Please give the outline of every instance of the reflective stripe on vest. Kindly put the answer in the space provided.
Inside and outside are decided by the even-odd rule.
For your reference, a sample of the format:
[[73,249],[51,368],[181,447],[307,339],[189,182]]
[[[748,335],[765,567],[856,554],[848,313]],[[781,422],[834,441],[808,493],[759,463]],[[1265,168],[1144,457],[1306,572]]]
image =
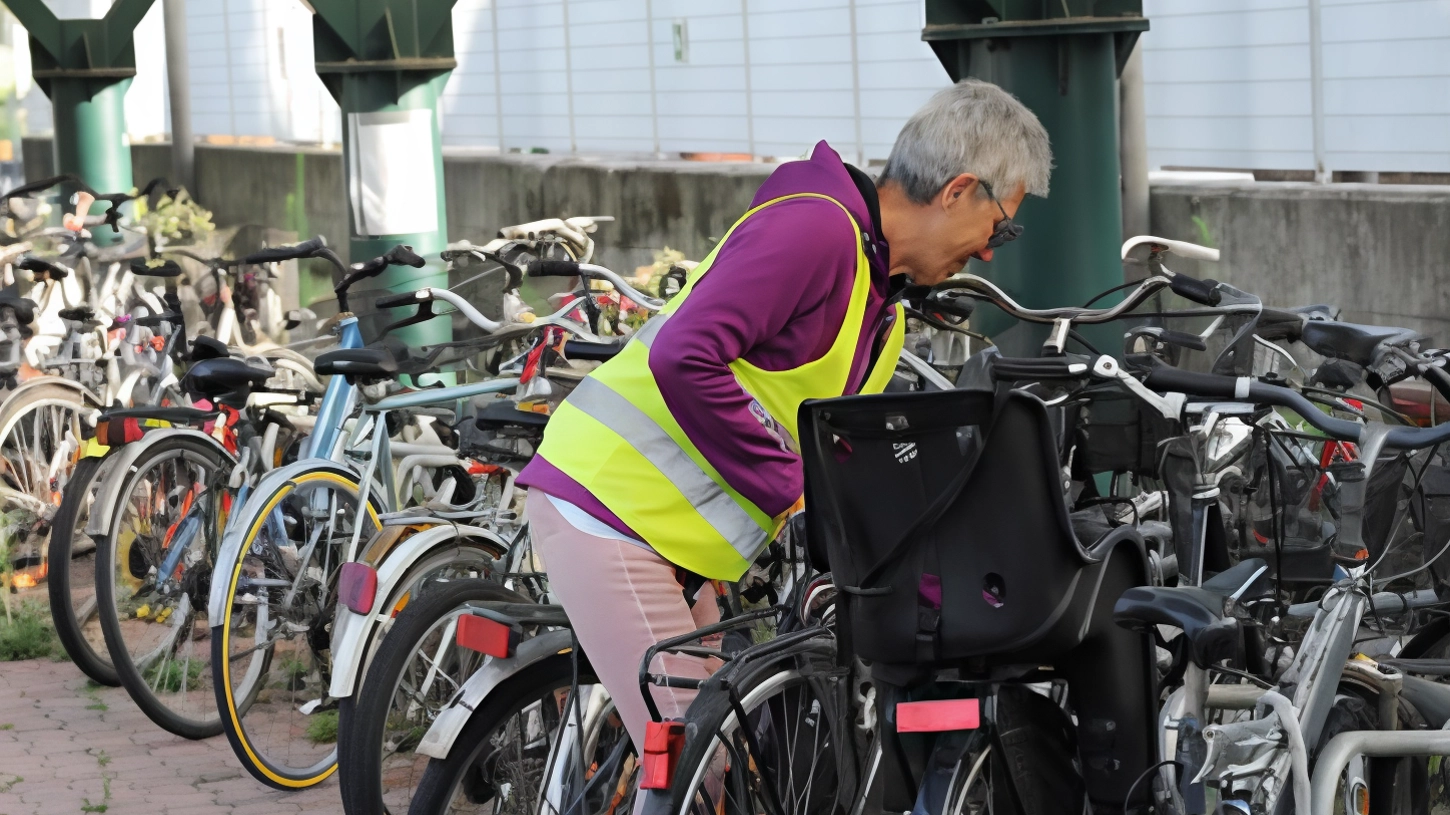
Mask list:
[[[619,354],[586,377],[552,416],[538,454],[584,487],[668,561],[712,579],[736,580],[777,533],[781,519],[772,518],[738,493],[699,451],[670,412],[650,369],[655,337],[705,274],[738,226],[761,209],[792,198],[812,197],[832,201],[850,218],[847,208],[825,196],[808,193],[768,201],[743,215],[691,275],[680,294],[636,332]],[[872,273],[853,217],[852,228],[857,234],[857,270],[845,319],[829,350],[820,359],[786,371],[764,371],[738,359],[730,366],[740,384],[767,416],[757,416],[764,424],[773,419],[781,435],[794,435],[797,409],[805,399],[840,395],[845,391],[863,330],[876,330],[863,324]],[[903,342],[904,315],[899,305],[875,365],[867,372],[861,392],[879,392],[890,378]]]

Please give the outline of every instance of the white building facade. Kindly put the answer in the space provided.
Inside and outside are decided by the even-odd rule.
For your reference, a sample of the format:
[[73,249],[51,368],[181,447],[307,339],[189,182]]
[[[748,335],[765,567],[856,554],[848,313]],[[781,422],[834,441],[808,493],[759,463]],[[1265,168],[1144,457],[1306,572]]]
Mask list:
[[[781,157],[798,156],[822,138],[856,161],[884,160],[900,125],[948,77],[921,38],[922,0],[458,0],[453,17],[458,65],[447,84],[441,111],[445,146],[489,150],[648,154],[713,153]],[[1309,0],[1144,0],[1153,30],[1142,38],[1151,166],[1308,170],[1314,168]],[[1450,0],[1322,0],[1324,131],[1327,166],[1334,171],[1450,173]],[[211,138],[333,144],[340,139],[339,111],[312,70],[311,14],[301,0],[188,0],[193,132]],[[132,139],[162,138],[167,129],[165,62],[159,1],[137,32],[138,73],[126,102]],[[30,133],[49,130],[48,106],[37,89],[24,99]],[[99,15],[110,4],[104,0],[49,0],[63,16]]]

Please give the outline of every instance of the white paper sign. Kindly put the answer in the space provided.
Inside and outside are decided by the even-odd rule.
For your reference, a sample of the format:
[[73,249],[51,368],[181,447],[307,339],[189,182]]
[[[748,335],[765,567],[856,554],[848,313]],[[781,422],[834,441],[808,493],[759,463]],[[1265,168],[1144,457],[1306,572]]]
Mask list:
[[431,110],[418,109],[404,111],[350,114],[351,180],[350,192],[356,232],[360,237],[432,232],[440,228],[437,200],[438,180],[435,174]]

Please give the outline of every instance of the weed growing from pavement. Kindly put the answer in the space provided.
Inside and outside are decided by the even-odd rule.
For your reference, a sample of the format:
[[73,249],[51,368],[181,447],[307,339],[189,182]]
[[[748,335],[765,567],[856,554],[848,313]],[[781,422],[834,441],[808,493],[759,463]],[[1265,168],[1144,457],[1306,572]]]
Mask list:
[[[103,713],[108,711],[108,706],[98,695],[97,691],[101,686],[92,680],[87,680],[86,684],[80,691],[81,695],[93,702],[85,709],[98,711]],[[105,762],[109,762],[108,756]]]
[[[89,798],[83,798],[82,813],[105,813],[109,808],[109,802],[112,796],[111,786],[112,776],[103,772],[101,777],[103,788],[101,802],[93,804]],[[111,758],[103,749],[92,754],[97,760],[98,766],[103,768],[110,763]]]
[[14,723],[5,723],[0,725],[0,731],[8,731],[14,729]]
[[316,713],[312,716],[307,726],[307,736],[312,742],[320,744],[337,742],[338,732],[338,712],[333,710]]
[[48,607],[36,602],[24,602],[8,616],[0,617],[0,662],[25,660],[41,658],[64,658],[64,652],[55,634]]
[[6,793],[16,785],[24,781],[23,777],[16,775],[10,775],[0,774],[0,779],[7,779],[0,782],[0,793]]

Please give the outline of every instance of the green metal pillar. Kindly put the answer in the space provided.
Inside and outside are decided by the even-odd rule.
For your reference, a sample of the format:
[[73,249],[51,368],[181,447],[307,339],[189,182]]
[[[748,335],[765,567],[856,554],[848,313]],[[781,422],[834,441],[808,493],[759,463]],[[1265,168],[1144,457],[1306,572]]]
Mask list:
[[[1040,118],[1051,139],[1055,162],[1048,199],[1028,197],[1015,219],[1027,227],[1022,239],[998,249],[990,265],[973,261],[973,272],[990,278],[1029,307],[1081,305],[1100,292],[1124,282],[1121,259],[1121,197],[1116,78],[1148,20],[1141,15],[1141,0],[927,0],[924,35],[954,82],[968,76],[996,83],[1016,96]],[[973,326],[993,336],[1008,354],[1036,354],[1047,329],[1017,325],[995,310],[981,309]],[[1119,354],[1121,343],[1114,329],[1083,332],[1102,352]]]
[[[34,80],[52,101],[55,128],[53,150],[56,173],[77,175],[87,186],[101,193],[125,192],[134,186],[129,146],[125,137],[124,96],[136,72],[133,32],[154,0],[116,0],[104,17],[97,19],[58,19],[41,0],[2,0],[29,32]],[[94,235],[98,242],[119,241],[120,235],[110,227],[100,227]]]
[[[355,262],[378,256],[399,243],[407,244],[430,261],[424,269],[392,269],[379,279],[382,286],[393,292],[411,291],[423,286],[447,287],[447,273],[437,255],[446,248],[447,232],[438,99],[455,64],[450,13],[456,0],[313,0],[316,71],[341,107],[343,118],[343,153],[348,197],[350,258]],[[414,346],[451,340],[449,320],[437,319],[399,331],[400,338]]]

